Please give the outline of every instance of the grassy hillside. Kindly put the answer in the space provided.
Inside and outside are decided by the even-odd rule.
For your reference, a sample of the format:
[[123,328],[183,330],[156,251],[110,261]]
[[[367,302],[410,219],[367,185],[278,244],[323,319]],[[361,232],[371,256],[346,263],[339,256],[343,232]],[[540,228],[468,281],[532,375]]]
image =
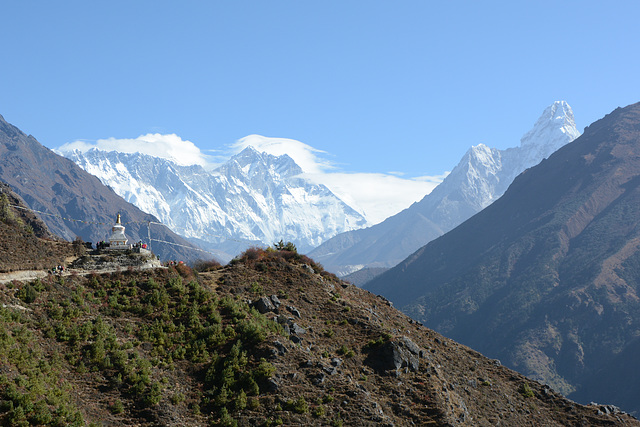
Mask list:
[[583,407],[469,349],[428,330],[394,309],[387,301],[341,281],[304,256],[288,251],[251,249],[228,267],[197,272],[181,264],[167,269],[50,277],[28,283],[14,282],[0,286],[0,423],[7,425],[376,425],[446,424],[493,425],[499,421],[508,425],[607,425],[611,423],[640,425],[624,414],[604,415],[603,408]]
[[44,223],[27,210],[17,208],[13,206],[25,207],[22,201],[13,192],[8,185],[0,182],[0,237],[0,273],[17,270],[38,269],[49,269],[63,263],[66,258],[74,255],[80,248],[62,240],[50,233]]

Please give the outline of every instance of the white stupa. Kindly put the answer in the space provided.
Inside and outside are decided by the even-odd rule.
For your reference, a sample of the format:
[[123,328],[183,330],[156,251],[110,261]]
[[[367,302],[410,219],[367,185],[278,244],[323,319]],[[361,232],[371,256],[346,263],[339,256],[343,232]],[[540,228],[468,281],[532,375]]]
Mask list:
[[112,228],[112,233],[109,239],[109,249],[113,250],[122,249],[129,249],[131,245],[127,245],[128,240],[125,235],[125,227],[121,223],[121,217],[118,213],[116,222]]

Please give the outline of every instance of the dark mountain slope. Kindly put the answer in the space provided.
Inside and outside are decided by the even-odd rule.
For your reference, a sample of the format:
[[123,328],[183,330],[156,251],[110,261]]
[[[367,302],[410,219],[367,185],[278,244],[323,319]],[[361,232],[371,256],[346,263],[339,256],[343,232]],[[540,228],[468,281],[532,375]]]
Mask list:
[[[419,250],[398,266],[370,282],[365,288],[387,297],[412,316],[439,331],[492,357],[497,357],[507,364],[566,393],[582,388],[580,398],[588,400],[598,388],[606,389],[605,383],[596,384],[589,379],[604,366],[616,360],[640,333],[640,103],[620,108],[588,127],[582,136],[518,177],[502,198],[455,229]],[[623,357],[630,364],[624,368],[630,372],[639,370],[640,364]],[[640,411],[637,403],[626,410]]]
[[[148,221],[157,221],[156,217],[146,214],[133,205],[128,203],[103,184],[95,177],[89,174],[67,159],[56,154],[42,145],[32,136],[28,136],[14,126],[8,123],[0,115],[0,179],[9,184],[23,199],[30,208],[45,212],[50,215],[41,215],[41,219],[45,222],[53,233],[67,240],[72,240],[79,236],[86,241],[94,242],[106,239],[117,214],[121,212],[123,221],[127,226],[127,235],[130,241],[147,240],[148,231],[147,227]],[[164,259],[193,259],[201,257],[203,253],[161,243],[154,243],[151,248]],[[164,227],[152,225],[152,238],[188,246],[193,245]],[[63,220],[62,217],[80,220],[87,222]]]

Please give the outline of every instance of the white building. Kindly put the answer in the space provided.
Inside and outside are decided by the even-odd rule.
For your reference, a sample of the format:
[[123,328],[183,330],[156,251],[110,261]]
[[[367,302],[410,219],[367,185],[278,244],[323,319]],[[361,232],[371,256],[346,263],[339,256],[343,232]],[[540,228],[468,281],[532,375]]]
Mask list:
[[121,217],[118,213],[116,222],[112,228],[112,233],[109,239],[109,250],[130,249],[132,246],[127,244],[128,240],[125,234],[125,227],[121,223]]

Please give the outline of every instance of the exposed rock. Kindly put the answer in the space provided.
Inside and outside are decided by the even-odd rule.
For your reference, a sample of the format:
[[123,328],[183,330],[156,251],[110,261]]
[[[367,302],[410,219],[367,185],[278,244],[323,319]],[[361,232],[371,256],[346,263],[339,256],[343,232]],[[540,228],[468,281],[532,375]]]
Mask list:
[[276,308],[270,299],[266,297],[261,297],[252,305],[262,314],[276,310]]
[[297,323],[293,323],[290,328],[292,334],[301,335],[306,333],[306,329],[301,327]]
[[295,307],[291,306],[286,306],[287,310],[293,314],[295,316],[299,318],[301,318],[301,315],[299,311]]
[[413,371],[417,371],[419,367],[419,359],[423,354],[423,350],[407,337],[403,337],[385,343],[377,349],[371,352],[365,361],[371,367],[379,371],[394,371],[398,372],[403,368]]
[[275,350],[279,355],[283,355],[288,351],[286,347],[280,341],[276,341],[273,343],[275,348],[272,350]]
[[276,309],[278,309],[280,307],[281,303],[277,295],[271,295],[270,298],[271,302],[275,308]]
[[321,373],[315,376],[312,381],[314,385],[319,385],[323,384],[326,378],[326,376],[322,371]]
[[274,378],[270,378],[266,380],[266,389],[272,392],[276,392],[280,389],[280,385]]
[[334,367],[323,367],[324,372],[325,372],[330,375],[334,375],[338,373],[337,369]]

